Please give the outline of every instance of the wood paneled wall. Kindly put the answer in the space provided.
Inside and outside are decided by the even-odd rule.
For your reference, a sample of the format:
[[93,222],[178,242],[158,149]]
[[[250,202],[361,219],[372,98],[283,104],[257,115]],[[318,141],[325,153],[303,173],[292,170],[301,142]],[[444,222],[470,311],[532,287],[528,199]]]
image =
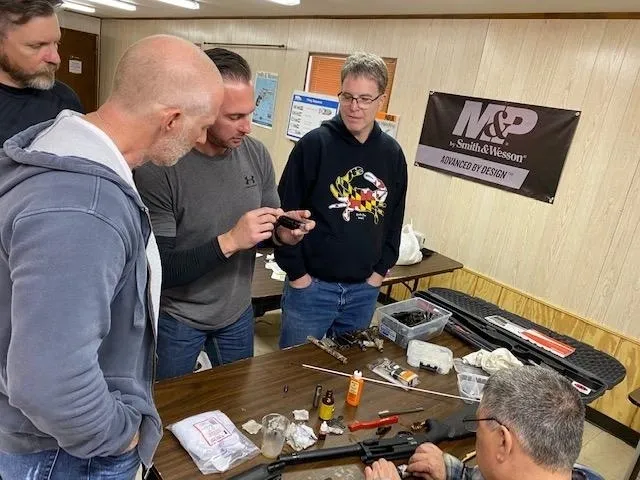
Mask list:
[[[389,111],[400,115],[399,140],[410,164],[406,219],[426,235],[427,246],[462,262],[469,270],[431,280],[477,294],[613,353],[632,369],[625,382],[595,405],[624,423],[640,428],[640,417],[626,400],[626,392],[639,385],[638,344],[632,339],[640,337],[640,145],[640,20],[530,19],[294,19],[234,20],[103,20],[101,36],[101,99],[107,98],[116,63],[126,47],[144,36],[159,33],[172,33],[196,42],[217,42],[286,44],[287,50],[238,48],[256,70],[276,71],[280,76],[274,130],[254,128],[254,135],[265,143],[272,155],[278,173],[282,171],[293,144],[284,137],[292,90],[303,88],[309,52],[350,53],[360,49],[399,59]],[[582,110],[582,116],[564,170],[553,206],[492,188],[413,166],[429,90]]]

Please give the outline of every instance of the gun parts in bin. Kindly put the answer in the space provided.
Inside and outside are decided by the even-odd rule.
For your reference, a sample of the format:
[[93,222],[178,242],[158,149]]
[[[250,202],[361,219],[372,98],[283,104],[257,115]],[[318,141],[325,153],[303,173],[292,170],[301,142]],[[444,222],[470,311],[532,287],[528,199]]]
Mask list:
[[413,327],[417,325],[431,321],[435,316],[439,316],[439,314],[426,311],[419,309],[414,310],[397,312],[390,315],[394,318],[400,323],[408,327]]

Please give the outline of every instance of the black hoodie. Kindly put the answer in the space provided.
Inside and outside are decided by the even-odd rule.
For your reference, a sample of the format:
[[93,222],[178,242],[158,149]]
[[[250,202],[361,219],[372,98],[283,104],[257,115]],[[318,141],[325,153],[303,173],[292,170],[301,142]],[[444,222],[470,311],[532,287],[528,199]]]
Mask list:
[[335,282],[363,282],[375,271],[384,276],[397,260],[404,212],[407,183],[407,170],[405,158],[400,146],[393,138],[382,131],[377,122],[365,143],[361,143],[348,131],[339,115],[307,134],[296,145],[290,155],[278,188],[283,210],[309,209],[317,225],[298,245],[276,248],[276,260],[292,282],[307,273],[321,280]]

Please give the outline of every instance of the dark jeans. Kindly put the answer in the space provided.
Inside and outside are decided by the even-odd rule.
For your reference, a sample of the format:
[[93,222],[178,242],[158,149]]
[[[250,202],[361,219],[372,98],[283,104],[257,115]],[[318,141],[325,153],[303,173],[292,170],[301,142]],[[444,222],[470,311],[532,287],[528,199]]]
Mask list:
[[228,326],[218,330],[200,330],[189,326],[181,322],[164,312],[159,314],[158,339],[158,361],[156,375],[156,380],[180,376],[193,372],[199,352],[204,348],[213,366],[229,363],[253,356],[254,317],[251,305],[235,322]]
[[293,288],[286,279],[281,303],[282,309],[282,327],[280,341],[281,348],[305,343],[308,334],[320,339],[326,334],[337,334],[369,327],[376,305],[379,289],[370,285],[366,282],[356,283],[332,283],[313,278],[311,283],[308,287],[300,289]]
[[6,480],[95,480],[134,480],[140,464],[140,460],[135,447],[133,450],[119,456],[97,457],[82,459],[73,456],[61,449],[44,451],[31,454],[11,454],[0,452],[0,478]]

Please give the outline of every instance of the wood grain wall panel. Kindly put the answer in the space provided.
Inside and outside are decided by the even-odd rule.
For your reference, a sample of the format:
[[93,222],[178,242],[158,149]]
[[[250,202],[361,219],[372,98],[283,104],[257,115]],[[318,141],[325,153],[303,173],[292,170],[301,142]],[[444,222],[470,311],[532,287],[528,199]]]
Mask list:
[[[583,111],[573,145],[563,173],[553,210],[555,211],[545,226],[543,241],[537,253],[540,268],[534,276],[535,280],[530,291],[544,298],[553,298],[552,302],[582,314],[586,311],[586,300],[593,291],[600,265],[584,266],[595,260],[600,262],[608,246],[607,236],[615,223],[615,218],[603,219],[604,225],[593,226],[590,219],[598,199],[592,192],[601,184],[607,165],[600,157],[606,158],[616,135],[603,135],[611,125],[605,121],[606,114],[613,110],[618,112],[627,99],[619,96],[615,87],[623,63],[624,53],[632,34],[632,24],[628,22],[617,23],[608,23],[601,37],[595,58],[592,54],[591,44],[575,53],[585,61],[584,73],[590,76],[590,80],[583,99],[579,99],[573,106]],[[599,39],[600,24],[593,24],[595,32],[588,38]],[[593,230],[603,228],[605,236],[594,237]],[[583,296],[579,300],[571,295],[580,290]],[[575,254],[588,250],[591,254],[584,257]]]
[[463,292],[470,295],[474,295],[478,278],[475,274],[463,269],[459,269],[452,272],[453,277],[450,289],[451,288]]
[[[606,313],[607,325],[620,331],[627,332],[631,337],[640,338],[640,324],[637,313],[640,309],[640,275],[638,275],[638,265],[640,265],[640,235],[635,235],[622,265],[622,272],[614,290],[611,294],[610,303]],[[633,198],[633,195],[640,195],[640,172],[636,172],[634,193],[629,195],[629,203],[635,203],[636,211],[629,211],[629,216],[637,217],[640,212],[640,197]],[[640,219],[635,218],[636,229],[640,223]]]
[[573,315],[560,311],[556,310],[552,320],[550,328],[555,331],[562,334],[567,335],[573,338],[578,339],[582,338],[587,325],[582,319]]
[[[402,81],[407,82],[406,95],[394,93],[391,103],[391,112],[402,111],[409,113],[401,118],[402,126],[399,139],[403,145],[409,164],[413,161],[421,131],[429,90],[438,90],[473,94],[476,72],[482,56],[482,48],[489,22],[464,22],[457,24],[441,20],[433,20],[425,33],[428,38],[421,46],[410,47],[416,51],[415,58],[421,59],[415,67],[406,63],[398,63],[397,86]],[[426,235],[428,245],[447,245],[447,254],[453,258],[461,257],[460,246],[471,241],[472,232],[466,228],[460,228],[461,224],[471,220],[463,202],[467,194],[459,195],[464,191],[474,191],[469,183],[441,174],[421,168],[414,167],[409,169],[409,191],[424,191],[424,195],[408,195],[407,220],[413,219]],[[448,220],[457,215],[467,215],[467,220],[448,225]]]
[[616,352],[615,357],[627,368],[627,374],[624,380],[599,400],[597,407],[598,410],[626,425],[633,425],[633,421],[637,408],[628,399],[628,394],[640,385],[640,349],[637,344],[622,339]]
[[[640,24],[633,24],[633,29],[624,28],[625,36],[630,29],[632,34],[623,53],[616,51],[615,56],[623,57],[617,77],[613,80],[614,86],[610,101],[602,115],[604,120],[599,132],[602,140],[593,145],[591,156],[585,158],[589,171],[585,178],[585,196],[591,196],[585,203],[590,210],[581,229],[584,235],[579,247],[580,251],[589,251],[582,262],[576,262],[571,276],[573,280],[569,285],[568,296],[563,305],[581,314],[591,316],[589,306],[584,297],[586,291],[594,292],[589,301],[602,295],[598,282],[606,258],[616,270],[615,276],[619,275],[620,256],[629,248],[628,238],[635,235],[627,230],[625,236],[620,229],[621,215],[638,162],[637,152],[639,148],[637,118],[638,111],[633,102],[640,101],[637,79],[640,64],[638,28]],[[617,319],[607,314],[603,316],[599,312],[594,318],[614,328],[618,328]],[[582,118],[589,118],[592,113],[585,111]],[[616,245],[615,233],[623,242]],[[610,288],[605,295],[611,294]]]
[[586,325],[581,341],[611,355],[615,355],[616,352],[621,341],[620,337],[606,330],[593,325]]
[[429,277],[425,277],[425,278],[420,279],[418,283],[418,290],[419,290],[423,291],[428,289],[430,285],[430,279]]
[[524,316],[525,308],[528,298],[524,295],[519,292],[507,288],[503,288],[499,299],[497,304],[503,309],[521,316]]
[[397,301],[405,300],[411,298],[412,295],[410,290],[404,285],[400,284],[396,284],[392,286],[391,293],[392,298]]
[[[401,116],[398,137],[409,163],[409,187],[405,221],[413,220],[415,228],[425,233],[427,246],[462,262],[469,268],[518,290],[633,337],[640,337],[640,322],[633,321],[640,313],[636,266],[640,261],[640,176],[637,171],[640,164],[640,84],[640,20],[530,19],[339,19],[189,20],[102,20],[100,98],[107,98],[117,59],[131,43],[147,35],[170,32],[196,42],[222,42],[287,44],[287,50],[237,49],[251,62],[253,69],[280,73],[273,130],[254,128],[254,133],[270,150],[278,176],[294,143],[284,138],[292,90],[303,88],[309,52],[342,53],[365,50],[399,60],[388,110]],[[413,166],[429,90],[478,96],[582,110],[581,118],[565,167],[553,206],[499,190]],[[482,296],[496,297],[494,286],[479,279],[474,289]],[[580,333],[570,318],[552,317],[552,324]]]
[[444,288],[452,288],[453,277],[453,273],[445,273],[443,274],[437,275],[429,277],[429,288],[439,287]]
[[522,316],[538,324],[548,328],[552,328],[554,318],[556,311],[551,307],[543,304],[527,297],[523,310]]
[[[588,313],[590,317],[605,319],[608,326],[627,333],[636,338],[640,338],[640,324],[636,321],[638,308],[640,310],[640,278],[637,270],[640,260],[640,232],[638,228],[640,221],[640,174],[637,161],[640,153],[640,125],[637,120],[640,116],[640,64],[629,61],[630,67],[625,77],[636,76],[626,109],[620,123],[621,128],[611,156],[608,174],[611,178],[608,183],[615,183],[615,188],[625,193],[624,203],[607,206],[613,202],[609,200],[604,203],[602,215],[615,216],[619,208],[621,213],[594,292],[589,305]],[[627,49],[627,57],[635,59],[640,56],[640,25],[636,25],[634,36]],[[631,175],[631,185],[626,182]]]
[[476,284],[476,288],[474,292],[474,296],[481,298],[491,303],[498,304],[503,287],[501,285],[482,277],[478,277]]

